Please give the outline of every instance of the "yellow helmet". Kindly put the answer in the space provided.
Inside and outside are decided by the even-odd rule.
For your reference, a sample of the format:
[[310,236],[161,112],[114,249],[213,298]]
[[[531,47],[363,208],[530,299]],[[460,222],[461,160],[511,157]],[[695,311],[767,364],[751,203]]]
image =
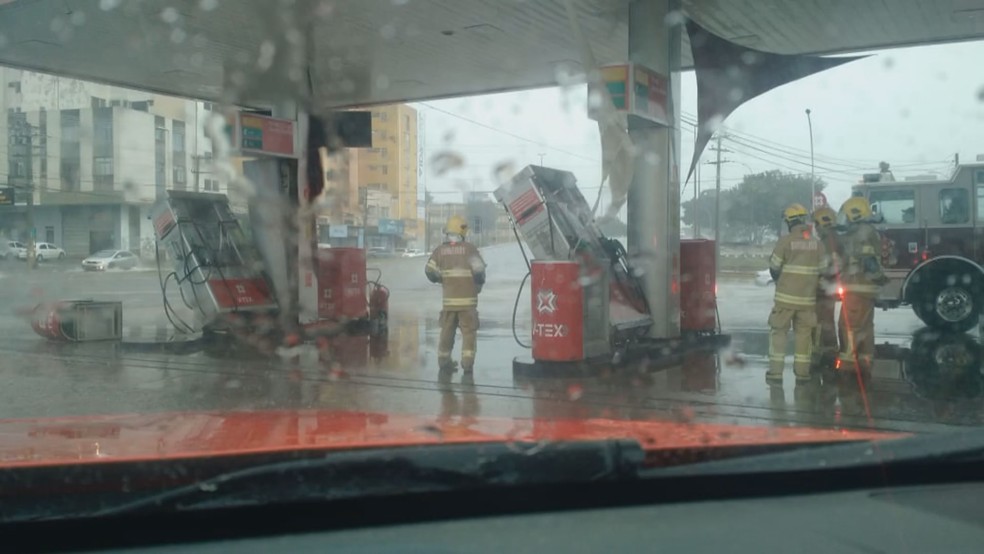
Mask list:
[[445,227],[445,232],[449,234],[457,234],[463,237],[468,233],[468,224],[464,217],[457,215],[452,215],[448,220]]
[[836,217],[837,215],[832,208],[825,206],[814,211],[813,220],[818,228],[828,228],[834,226],[836,222]]
[[786,223],[790,225],[797,222],[796,220],[801,220],[798,222],[805,222],[808,215],[808,212],[803,205],[794,203],[788,206],[783,213],[783,218]]
[[849,222],[854,223],[870,218],[872,214],[870,204],[866,198],[858,196],[853,196],[844,202],[839,211]]

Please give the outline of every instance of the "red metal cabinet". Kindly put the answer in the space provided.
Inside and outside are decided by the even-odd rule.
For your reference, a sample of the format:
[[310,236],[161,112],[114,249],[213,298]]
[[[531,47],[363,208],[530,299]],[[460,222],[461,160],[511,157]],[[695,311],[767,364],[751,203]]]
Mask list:
[[713,240],[692,239],[680,241],[681,317],[681,329],[686,332],[707,332],[716,330],[716,277],[715,244]]
[[354,319],[368,317],[368,306],[366,296],[366,259],[365,250],[358,248],[332,248],[318,251],[318,313],[320,319],[337,320]]

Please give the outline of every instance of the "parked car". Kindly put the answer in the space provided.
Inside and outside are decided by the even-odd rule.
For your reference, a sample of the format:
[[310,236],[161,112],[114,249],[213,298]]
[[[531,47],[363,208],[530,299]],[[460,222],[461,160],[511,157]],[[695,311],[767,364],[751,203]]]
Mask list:
[[7,260],[7,259],[19,257],[21,252],[25,252],[25,258],[26,256],[26,246],[22,243],[18,241],[0,241],[0,259]]
[[[36,245],[36,257],[39,262],[47,260],[60,259],[64,259],[66,255],[65,251],[59,247],[51,243],[43,242],[38,242]],[[18,259],[25,260],[27,259],[27,249],[26,248],[18,253]]]
[[402,253],[401,252],[402,257],[406,257],[410,258],[424,255],[422,251],[418,249],[411,249],[407,248],[409,249],[404,249]]
[[139,258],[131,252],[124,250],[104,250],[95,253],[89,256],[82,261],[81,265],[84,270],[91,271],[104,271],[110,269],[122,269],[127,270],[135,268],[138,264]]

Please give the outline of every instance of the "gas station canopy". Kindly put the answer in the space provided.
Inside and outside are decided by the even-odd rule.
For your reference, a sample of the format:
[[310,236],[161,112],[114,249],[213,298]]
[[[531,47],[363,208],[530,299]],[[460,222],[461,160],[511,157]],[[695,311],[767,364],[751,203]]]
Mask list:
[[[181,96],[242,102],[277,97],[290,87],[304,90],[315,110],[346,105],[404,101],[555,85],[563,76],[581,73],[579,49],[559,0],[0,0],[0,64]],[[847,52],[898,46],[984,38],[984,0],[894,0],[887,2],[799,0],[683,0],[684,14],[715,35],[756,50],[786,54]],[[628,41],[627,0],[574,0],[585,32],[599,64],[625,61]],[[685,67],[691,64],[689,45],[683,45]]]

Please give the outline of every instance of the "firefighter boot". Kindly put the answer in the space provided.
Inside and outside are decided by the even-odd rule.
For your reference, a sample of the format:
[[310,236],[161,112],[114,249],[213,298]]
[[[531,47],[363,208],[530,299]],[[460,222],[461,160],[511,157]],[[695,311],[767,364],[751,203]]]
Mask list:
[[793,321],[795,350],[794,355],[794,374],[798,382],[811,380],[812,355],[816,328],[816,312],[812,309],[795,310]]
[[440,371],[449,371],[454,372],[457,368],[456,364],[452,361],[451,356],[455,340],[455,335],[458,324],[458,313],[453,311],[442,310],[439,317],[440,335],[438,347],[438,363]]
[[477,310],[473,309],[460,312],[458,315],[458,324],[461,330],[462,336],[461,367],[466,372],[472,372],[473,370],[477,346],[477,333],[479,326],[479,319]]
[[766,374],[766,382],[770,384],[781,384],[783,378],[785,353],[787,340],[787,332],[793,317],[793,311],[778,307],[774,307],[770,315],[768,323],[771,329],[769,344],[769,368]]

